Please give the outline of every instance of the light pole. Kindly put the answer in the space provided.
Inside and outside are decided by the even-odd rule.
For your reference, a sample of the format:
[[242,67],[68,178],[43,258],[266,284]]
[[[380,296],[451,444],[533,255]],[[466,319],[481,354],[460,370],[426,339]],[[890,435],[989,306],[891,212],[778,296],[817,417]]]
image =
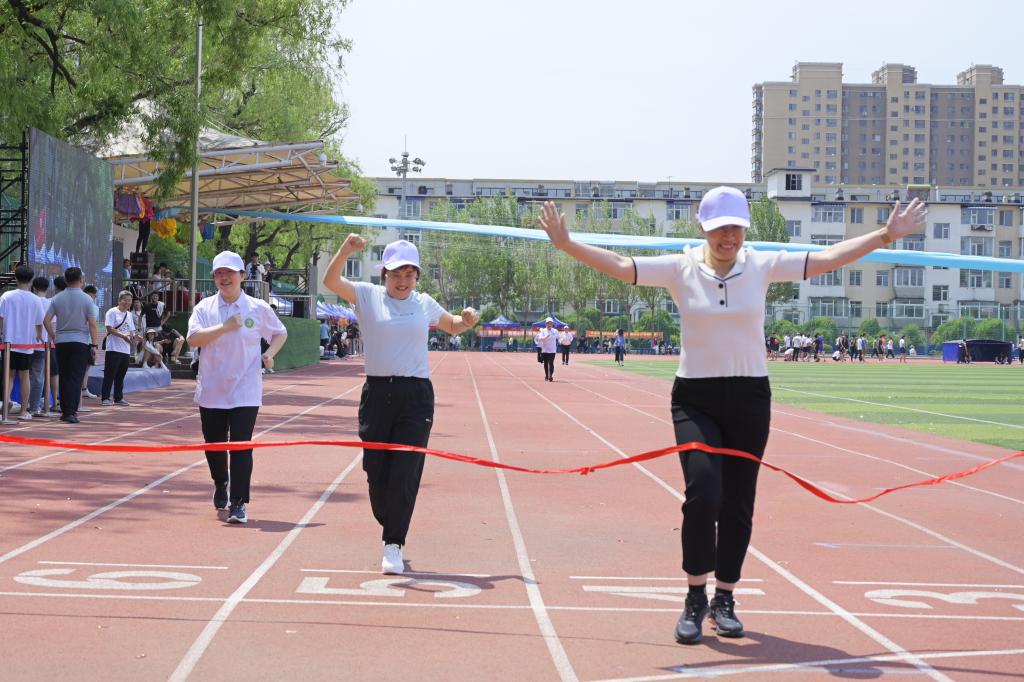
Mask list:
[[407,176],[409,172],[421,172],[424,165],[425,167],[425,161],[417,157],[410,161],[408,151],[403,151],[400,162],[393,157],[389,159],[390,169],[402,178],[402,182],[399,206],[399,218],[402,219],[406,218],[405,198],[407,193],[406,188]]

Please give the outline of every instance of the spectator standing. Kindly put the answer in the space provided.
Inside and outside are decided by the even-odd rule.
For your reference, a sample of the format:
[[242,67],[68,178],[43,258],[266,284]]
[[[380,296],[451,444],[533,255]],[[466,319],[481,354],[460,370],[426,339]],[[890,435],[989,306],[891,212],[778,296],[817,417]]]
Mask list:
[[136,332],[136,337],[132,344],[132,356],[135,363],[142,363],[142,342],[144,338],[143,333],[147,327],[146,320],[146,316],[143,310],[144,303],[141,298],[135,297],[132,302],[132,305],[130,309],[133,325]]
[[258,298],[262,298],[262,293],[261,288],[258,283],[263,282],[266,274],[266,268],[260,263],[258,254],[254,252],[250,256],[250,262],[246,265],[245,269],[246,289],[248,294]]
[[330,328],[326,320],[321,320],[319,327],[320,337],[320,344],[322,348],[326,349],[331,337]]
[[545,326],[539,330],[536,336],[536,341],[539,347],[545,375],[545,381],[553,382],[554,364],[554,359],[556,354],[558,338],[558,332],[553,328],[554,321],[552,317],[548,316],[545,320]]
[[[90,367],[95,366],[95,357],[91,356],[88,362],[81,389],[84,398],[94,399],[98,397],[89,390],[88,385],[90,377]],[[96,321],[100,321],[100,316],[98,304],[96,303],[97,299],[98,291],[96,286],[92,284],[86,284],[81,289],[92,299]],[[80,411],[89,411],[93,408],[81,408]]]
[[620,366],[624,366],[625,345],[624,330],[622,329],[618,329],[615,337],[612,343],[614,349],[615,361]]
[[898,343],[899,361],[906,364],[908,351],[907,344],[905,339],[905,335],[901,335]]
[[[34,275],[34,271],[26,265],[20,265],[15,268],[16,289],[5,292],[0,298],[0,336],[6,344],[30,345],[42,343],[44,336],[42,328],[43,315],[36,297],[31,290]],[[5,352],[9,357],[10,366],[8,380],[8,386],[13,394],[14,378],[18,378],[20,386],[20,407],[17,413],[19,419],[32,420],[31,399],[31,384],[30,377],[35,349],[29,348],[8,348]],[[4,394],[2,400],[9,400],[12,396]]]
[[[50,354],[50,391],[56,404],[56,399],[58,382],[57,377],[57,365],[55,353],[52,347],[53,341],[45,331],[44,326],[44,342],[48,347],[43,350],[36,350],[33,354],[32,366],[30,372],[31,389],[30,394],[30,406],[33,416],[39,417],[47,415],[51,402],[51,395],[44,395],[46,363],[46,354]],[[49,307],[49,301],[46,297],[49,286],[49,280],[45,277],[36,277],[32,284],[32,291],[36,297],[43,319]]]
[[99,337],[96,316],[96,306],[91,297],[83,291],[82,270],[76,266],[65,270],[64,279],[67,288],[53,297],[44,321],[49,335],[56,340],[56,352],[59,371],[60,419],[67,423],[79,423],[78,414],[82,395],[81,388],[90,360],[95,361]]
[[[112,404],[120,406],[130,406],[124,398],[124,380],[130,363],[132,344],[136,336],[136,330],[130,308],[133,298],[131,292],[124,290],[118,294],[117,305],[106,312],[104,322],[107,335],[104,342],[104,371],[101,392],[101,405],[108,406]],[[113,387],[113,402],[111,402],[111,391]]]
[[[212,272],[219,294],[204,299],[195,306],[189,320],[187,337],[190,347],[201,349],[194,401],[199,405],[203,436],[206,443],[251,440],[262,399],[262,382],[261,363],[272,369],[275,356],[287,338],[287,330],[265,301],[247,295],[241,290],[245,267],[240,255],[226,250],[214,256]],[[246,506],[249,502],[253,455],[250,449],[233,451],[229,457],[227,451],[205,451],[215,489],[213,499],[215,509],[229,508],[228,523],[244,523],[248,520]],[[261,356],[260,341],[269,337],[270,345]]]
[[161,298],[161,293],[153,291],[149,294],[147,303],[142,306],[142,311],[145,317],[145,328],[158,328],[169,318],[170,314]]

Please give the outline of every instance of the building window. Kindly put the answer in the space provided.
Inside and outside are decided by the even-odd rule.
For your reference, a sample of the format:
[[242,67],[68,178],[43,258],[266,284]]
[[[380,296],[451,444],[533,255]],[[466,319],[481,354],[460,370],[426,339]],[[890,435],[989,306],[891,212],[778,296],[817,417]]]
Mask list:
[[[1013,212],[1010,210],[999,210],[999,226],[1013,226]],[[1012,165],[1010,168],[1011,172],[1013,170]]]
[[419,247],[421,239],[421,234],[419,230],[410,230],[408,231],[403,231],[400,235],[400,239],[408,241]]
[[950,223],[935,223],[933,226],[933,237],[936,239],[950,239]]
[[619,314],[619,301],[616,299],[610,299],[603,301],[603,308],[605,314],[615,315]]
[[998,275],[998,288],[1003,289],[1008,289],[1012,288],[1012,277],[1011,273],[1000,272]]
[[812,222],[836,223],[840,223],[844,222],[844,205],[840,204],[815,204],[812,208]]
[[801,231],[802,221],[798,220],[786,220],[786,226],[787,232],[790,237],[801,237]]
[[880,270],[876,272],[876,286],[881,287],[889,287],[889,279],[890,272],[887,270]]
[[923,287],[924,272],[923,268],[896,268],[895,273],[895,287]]
[[[885,207],[876,209],[876,224],[885,224],[888,220],[891,210],[892,209]],[[896,169],[889,169],[894,174]]]
[[793,173],[787,173],[785,177],[786,191],[798,191],[802,190],[802,175]]
[[970,288],[992,288],[992,271],[987,271],[964,269],[960,269],[960,286]]
[[690,203],[684,203],[668,202],[667,209],[667,219],[671,221],[690,221]]
[[863,224],[863,207],[851,207],[850,212],[850,222],[853,224]]
[[[965,207],[961,209],[961,223],[972,225],[984,225],[991,226],[995,224],[995,207]],[[982,174],[981,170],[978,174]]]
[[351,258],[346,260],[344,272],[344,276],[348,279],[361,279],[362,261],[363,260]]
[[999,257],[1006,258],[1012,257],[1012,242],[1008,240],[1000,241],[998,245],[998,253]]
[[849,270],[849,286],[862,286],[862,270]]
[[993,239],[988,237],[961,237],[961,255],[984,256],[993,256]]
[[887,318],[891,316],[891,309],[892,305],[891,302],[876,302],[875,307],[875,318]]
[[372,260],[377,261],[381,261],[383,257],[384,246],[373,246],[371,250],[371,256]]
[[810,278],[809,284],[813,286],[841,286],[843,281],[841,269],[824,273],[821,275]]
[[902,250],[920,251],[924,251],[924,235],[909,235],[900,240],[900,243]]
[[857,318],[863,317],[862,308],[862,302],[858,301],[851,300],[849,303],[849,313],[850,317]]
[[949,285],[932,285],[932,301],[944,302],[949,300]]

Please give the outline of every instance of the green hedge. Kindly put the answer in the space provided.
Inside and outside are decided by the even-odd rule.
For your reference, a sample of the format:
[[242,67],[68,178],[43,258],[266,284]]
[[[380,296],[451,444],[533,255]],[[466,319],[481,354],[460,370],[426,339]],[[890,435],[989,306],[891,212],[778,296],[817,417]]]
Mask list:
[[[319,324],[317,320],[297,318],[284,316],[279,317],[289,334],[286,342],[275,358],[275,369],[292,369],[317,364],[320,356],[319,335]],[[186,336],[189,316],[183,312],[171,316],[169,323],[182,334]]]

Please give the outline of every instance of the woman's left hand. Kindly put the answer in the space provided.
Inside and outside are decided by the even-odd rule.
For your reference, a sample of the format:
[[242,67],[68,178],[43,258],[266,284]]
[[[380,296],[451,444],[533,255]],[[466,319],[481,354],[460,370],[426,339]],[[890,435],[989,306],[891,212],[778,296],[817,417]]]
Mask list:
[[463,309],[461,316],[463,323],[469,328],[473,328],[479,321],[480,315],[473,307],[468,307]]
[[274,357],[268,354],[263,354],[261,357],[263,363],[266,369],[273,370],[274,366]]
[[927,208],[924,202],[918,198],[914,198],[904,211],[900,212],[900,201],[896,201],[886,224],[885,233],[893,240],[900,239],[910,234],[919,233],[923,231],[926,225],[927,215]]

